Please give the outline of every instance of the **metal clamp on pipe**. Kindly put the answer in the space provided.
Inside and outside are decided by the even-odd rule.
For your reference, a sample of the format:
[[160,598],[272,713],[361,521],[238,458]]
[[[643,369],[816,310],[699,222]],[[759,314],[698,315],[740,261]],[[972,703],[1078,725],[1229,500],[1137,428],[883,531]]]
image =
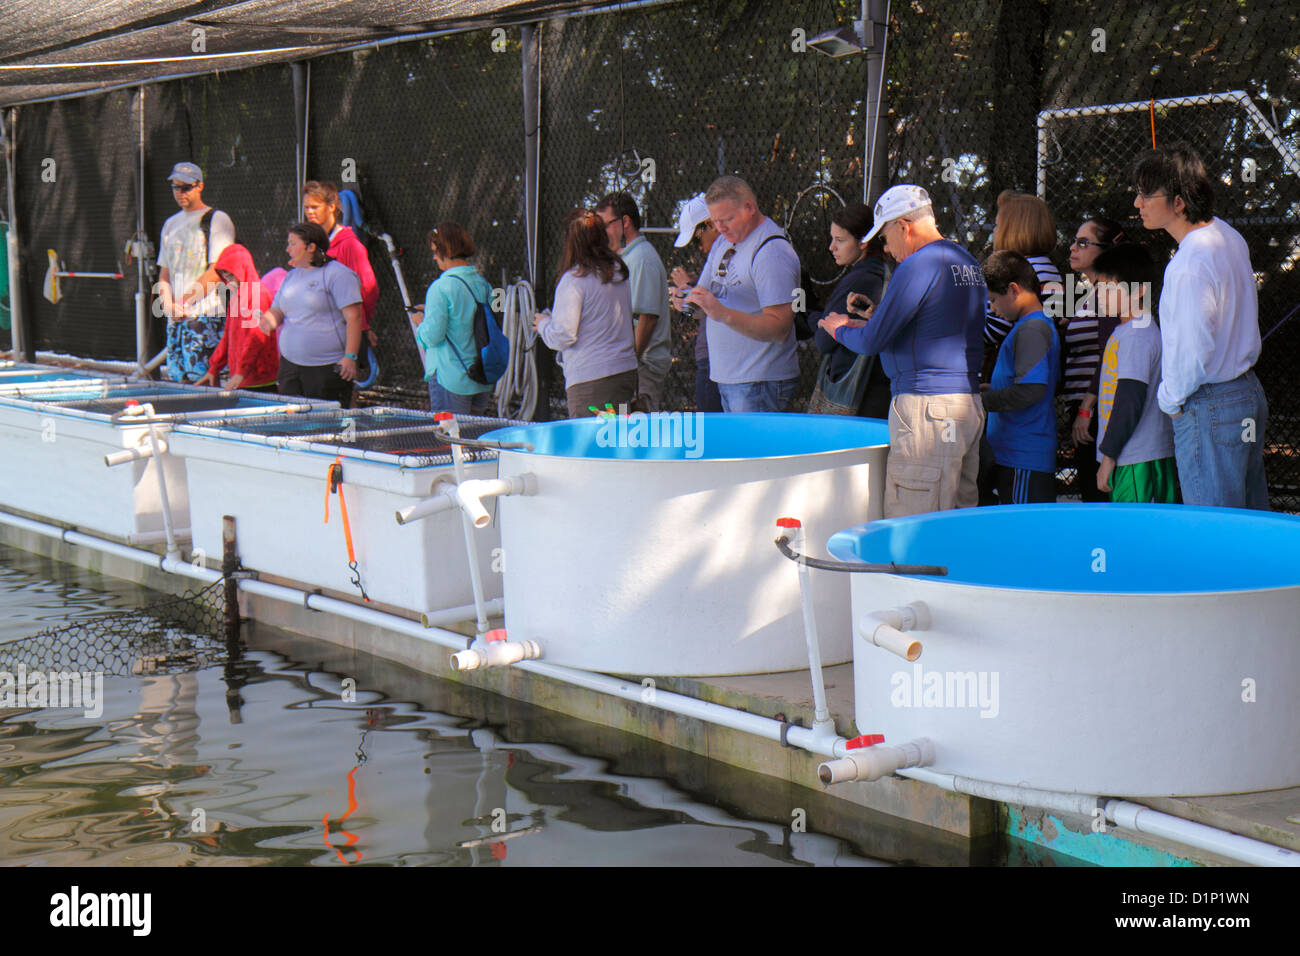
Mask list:
[[451,656],[451,665],[454,670],[466,671],[487,667],[506,666],[522,660],[536,659],[541,657],[540,646],[532,640],[516,641],[506,640],[506,630],[497,629],[489,632],[481,646],[456,653]]
[[849,751],[845,757],[820,764],[818,768],[819,779],[825,785],[856,780],[873,781],[901,769],[932,764],[935,759],[935,749],[932,741],[927,738],[922,738],[896,747],[878,744]]
[[920,642],[906,635],[904,631],[929,629],[931,622],[930,613],[924,602],[918,601],[901,607],[866,613],[858,622],[856,628],[857,634],[866,641],[891,652],[911,662],[917,660],[921,656],[923,648]]

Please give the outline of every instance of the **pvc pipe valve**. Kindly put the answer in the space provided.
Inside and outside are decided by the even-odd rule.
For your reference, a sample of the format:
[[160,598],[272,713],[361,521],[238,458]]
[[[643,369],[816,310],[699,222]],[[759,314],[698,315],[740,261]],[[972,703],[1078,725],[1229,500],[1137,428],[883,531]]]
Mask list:
[[518,641],[503,641],[497,640],[478,648],[473,648],[453,654],[450,659],[453,670],[466,671],[487,667],[505,666],[523,660],[535,659],[541,657],[540,646],[532,640]]
[[859,748],[850,752],[843,758],[823,763],[818,767],[818,777],[824,785],[859,780],[873,781],[903,768],[933,764],[935,757],[935,749],[932,741],[926,738],[919,739],[896,747],[880,744]]

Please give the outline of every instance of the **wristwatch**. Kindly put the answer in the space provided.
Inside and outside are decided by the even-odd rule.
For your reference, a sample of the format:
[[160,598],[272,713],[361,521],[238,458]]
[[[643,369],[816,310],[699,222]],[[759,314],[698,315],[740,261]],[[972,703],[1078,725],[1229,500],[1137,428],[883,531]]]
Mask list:
[[346,352],[344,354],[344,358],[351,360],[354,362],[358,362],[358,356],[356,353]]

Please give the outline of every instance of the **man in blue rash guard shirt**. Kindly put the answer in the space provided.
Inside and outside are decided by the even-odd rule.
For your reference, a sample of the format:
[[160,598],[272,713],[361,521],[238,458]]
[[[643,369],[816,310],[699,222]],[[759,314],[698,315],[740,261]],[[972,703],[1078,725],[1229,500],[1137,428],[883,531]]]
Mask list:
[[878,354],[893,387],[889,418],[890,446],[886,474],[884,516],[891,517],[976,505],[979,441],[985,418],[978,385],[987,292],[978,262],[957,243],[944,239],[937,229],[927,191],[914,185],[897,185],[883,192],[874,209],[875,226],[864,242],[881,232],[889,254],[899,263],[880,303],[856,321],[836,312],[818,322],[836,341],[861,354]]

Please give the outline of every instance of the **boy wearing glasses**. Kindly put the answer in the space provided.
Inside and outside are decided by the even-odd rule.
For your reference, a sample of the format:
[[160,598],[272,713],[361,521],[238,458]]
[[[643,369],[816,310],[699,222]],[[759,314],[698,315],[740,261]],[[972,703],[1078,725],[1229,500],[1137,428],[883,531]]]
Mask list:
[[1184,500],[1186,504],[1263,509],[1270,508],[1262,455],[1268,411],[1265,395],[1253,370],[1261,349],[1256,282],[1244,238],[1214,214],[1214,192],[1201,158],[1184,143],[1145,152],[1135,165],[1133,179],[1138,192],[1134,203],[1147,230],[1166,230],[1179,244],[1166,269],[1160,301],[1162,348],[1162,380],[1156,393],[1160,409],[1172,418],[1176,459]]
[[181,162],[174,166],[168,178],[180,212],[168,218],[162,229],[159,253],[158,307],[168,318],[166,341],[168,374],[173,381],[195,383],[206,375],[212,354],[222,337],[226,314],[216,287],[219,279],[215,266],[217,258],[235,239],[234,225],[227,214],[207,206],[202,200],[203,182],[201,169],[193,163]]

